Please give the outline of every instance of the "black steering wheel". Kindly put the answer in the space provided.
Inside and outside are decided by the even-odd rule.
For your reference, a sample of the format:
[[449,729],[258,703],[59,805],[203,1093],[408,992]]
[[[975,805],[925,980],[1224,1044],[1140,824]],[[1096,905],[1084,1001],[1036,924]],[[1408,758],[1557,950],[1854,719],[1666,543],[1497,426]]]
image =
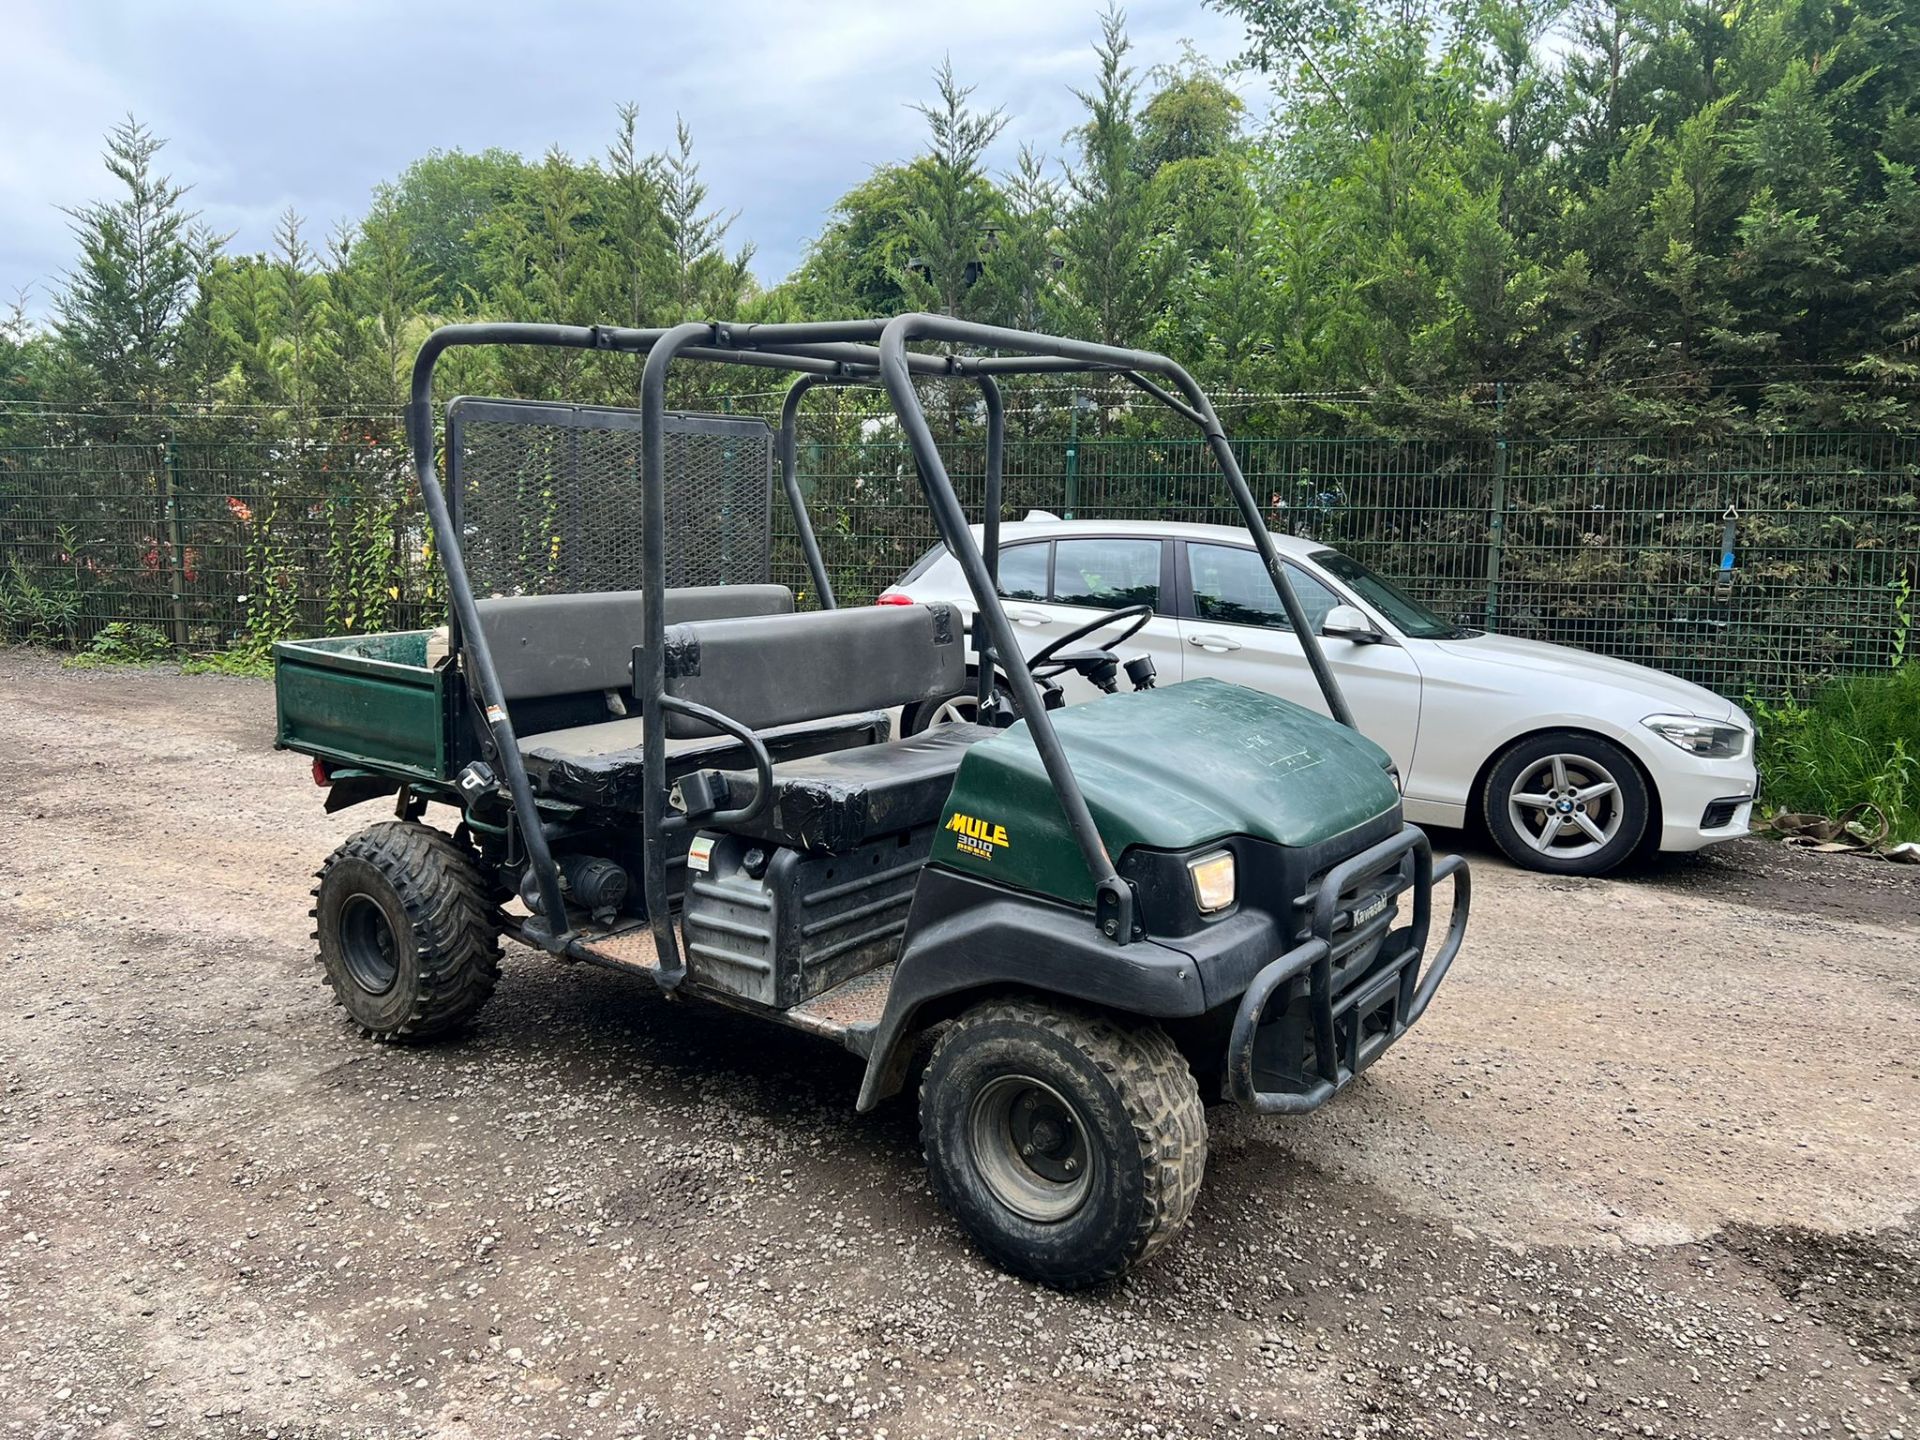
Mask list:
[[1109,654],[1143,629],[1155,612],[1151,605],[1142,603],[1119,608],[1098,616],[1050,642],[1027,660],[1027,668],[1035,679],[1044,679],[1076,669],[1079,662],[1071,656],[1062,659],[1060,654],[1103,628],[1132,619],[1132,623],[1116,636],[1093,648]]

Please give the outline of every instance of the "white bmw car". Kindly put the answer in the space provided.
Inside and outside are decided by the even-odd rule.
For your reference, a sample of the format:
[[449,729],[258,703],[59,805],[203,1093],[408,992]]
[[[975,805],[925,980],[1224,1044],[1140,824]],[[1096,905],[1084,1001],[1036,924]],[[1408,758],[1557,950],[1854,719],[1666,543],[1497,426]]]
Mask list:
[[[1747,834],[1756,787],[1753,723],[1737,705],[1706,689],[1653,669],[1565,647],[1461,628],[1429,611],[1356,561],[1320,543],[1276,535],[1275,544],[1362,730],[1390,753],[1400,774],[1408,820],[1456,828],[1478,814],[1505,855],[1525,867],[1568,874],[1601,875],[1640,850],[1687,851]],[[1160,685],[1209,676],[1326,709],[1263,565],[1245,530],[1210,525],[1058,519],[1036,511],[1026,521],[1003,525],[999,577],[1006,608],[1031,653],[1104,611],[1144,603],[1154,614],[1116,654],[1152,656]],[[937,546],[881,597],[883,602],[947,600],[970,615],[975,607],[957,563]],[[967,701],[903,716],[903,730],[965,715]],[[1088,682],[1070,674],[1062,679],[1069,703],[1099,694]]]

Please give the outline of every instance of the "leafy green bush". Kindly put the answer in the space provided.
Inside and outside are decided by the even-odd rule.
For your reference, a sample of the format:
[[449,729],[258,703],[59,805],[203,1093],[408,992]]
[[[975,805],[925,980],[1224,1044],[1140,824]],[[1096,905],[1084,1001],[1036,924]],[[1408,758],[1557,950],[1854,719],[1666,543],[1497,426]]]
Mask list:
[[145,665],[173,658],[173,646],[166,634],[154,626],[130,622],[114,621],[104,626],[84,650],[66,661],[69,666],[80,668],[127,665]]
[[1763,798],[1774,811],[1818,813],[1837,818],[1859,803],[1872,803],[1888,818],[1893,842],[1920,840],[1920,660],[1909,660],[1889,671],[1837,679],[1818,692],[1810,704],[1755,702],[1752,708],[1761,732],[1758,756]]
[[0,575],[0,639],[31,644],[61,645],[70,644],[82,610],[81,598],[71,584],[57,579],[42,583],[15,557],[5,575]]

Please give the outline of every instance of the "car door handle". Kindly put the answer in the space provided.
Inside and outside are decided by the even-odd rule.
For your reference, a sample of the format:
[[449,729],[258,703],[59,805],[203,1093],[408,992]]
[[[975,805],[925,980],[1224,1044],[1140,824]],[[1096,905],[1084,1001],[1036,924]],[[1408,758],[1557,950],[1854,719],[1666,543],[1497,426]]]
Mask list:
[[1215,634],[1197,634],[1187,636],[1188,643],[1212,653],[1226,653],[1242,649],[1242,643],[1229,637]]
[[1038,627],[1050,623],[1052,617],[1045,613],[1035,610],[1024,609],[1010,612],[1012,618],[1019,624],[1029,627]]

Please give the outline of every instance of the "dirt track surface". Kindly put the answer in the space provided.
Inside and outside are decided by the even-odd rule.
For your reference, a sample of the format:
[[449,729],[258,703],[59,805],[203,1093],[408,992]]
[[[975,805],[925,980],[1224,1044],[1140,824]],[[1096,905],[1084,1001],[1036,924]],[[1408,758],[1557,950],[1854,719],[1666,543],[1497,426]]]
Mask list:
[[1008,1279],[976,1258],[927,1193],[908,1105],[854,1114],[855,1062],[823,1043],[647,993],[643,984],[510,949],[505,982],[470,1038],[422,1051],[368,1045],[329,1008],[307,938],[310,872],[377,808],[325,817],[300,758],[272,752],[270,687],[215,677],[65,671],[34,655],[0,651],[0,1343],[0,1434],[371,1436],[1581,1435],[1726,1436],[1845,1433],[1920,1437],[1920,872],[1748,843],[1617,882],[1558,881],[1517,873],[1479,852],[1469,946],[1421,1027],[1327,1111],[1291,1125],[1216,1110],[1208,1184],[1183,1242],[1114,1290],[1066,1298]]

